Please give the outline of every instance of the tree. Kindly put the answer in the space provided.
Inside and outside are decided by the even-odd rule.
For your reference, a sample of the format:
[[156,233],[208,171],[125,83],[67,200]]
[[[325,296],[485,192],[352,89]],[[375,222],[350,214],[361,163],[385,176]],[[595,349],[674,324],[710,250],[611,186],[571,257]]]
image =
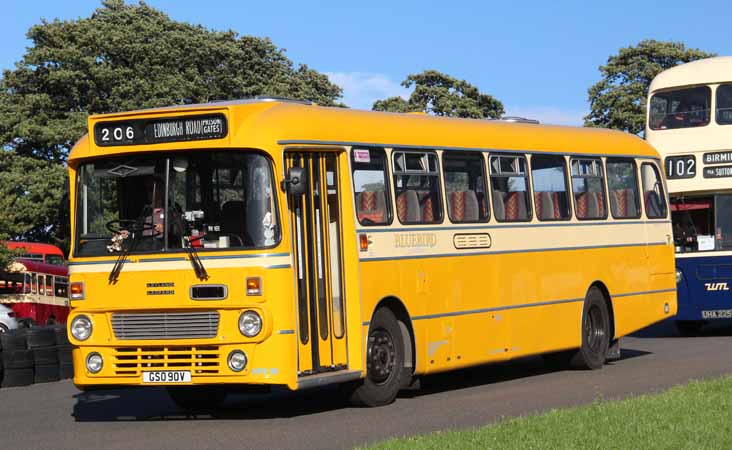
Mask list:
[[435,70],[428,70],[418,74],[410,74],[401,84],[406,88],[415,87],[408,100],[398,97],[393,97],[376,101],[373,106],[373,110],[381,111],[400,112],[420,111],[440,116],[446,116],[468,118],[499,118],[504,112],[504,108],[501,102],[490,95],[479,92],[478,88],[464,80],[460,80]]
[[342,90],[330,82],[326,76],[303,65],[297,67],[267,38],[240,36],[232,31],[213,31],[197,25],[173,21],[166,14],[143,3],[127,6],[123,0],[106,0],[90,17],[64,21],[43,22],[30,28],[28,36],[32,44],[13,71],[4,71],[0,84],[0,145],[15,150],[18,155],[32,156],[56,162],[64,161],[72,144],[86,132],[86,121],[89,114],[122,111],[143,108],[265,95],[284,96],[310,100],[323,105],[334,105]]
[[0,165],[3,169],[0,173],[0,235],[4,238],[53,242],[61,234],[67,234],[64,225],[68,220],[68,205],[62,205],[61,201],[64,193],[64,184],[67,176],[65,168],[59,164],[19,155],[12,151],[0,151]]
[[654,77],[664,70],[683,63],[714,56],[714,54],[697,49],[687,49],[683,43],[651,40],[643,40],[635,46],[621,48],[617,55],[611,55],[608,59],[607,64],[599,68],[603,78],[588,89],[588,94],[591,110],[585,118],[585,126],[614,128],[639,135],[645,128],[646,101],[649,87]]

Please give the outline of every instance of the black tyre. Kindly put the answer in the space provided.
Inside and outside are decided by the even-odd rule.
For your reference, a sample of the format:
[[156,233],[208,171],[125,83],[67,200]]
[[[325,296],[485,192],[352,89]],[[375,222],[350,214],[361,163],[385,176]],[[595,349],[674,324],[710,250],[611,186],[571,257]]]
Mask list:
[[33,350],[15,350],[11,351],[5,350],[2,353],[2,357],[3,365],[6,370],[15,369],[33,369],[34,365]]
[[678,331],[681,336],[687,337],[691,337],[700,335],[702,327],[704,326],[704,321],[676,321],[675,324]]
[[29,349],[54,346],[56,342],[56,334],[53,327],[35,327],[27,330],[27,345]]
[[57,353],[57,357],[60,364],[72,364],[72,347],[69,345],[58,345],[56,347]]
[[6,333],[0,334],[0,347],[2,347],[3,351],[26,350],[27,348],[26,334],[27,330],[25,329],[19,329],[15,330],[12,330]]
[[34,373],[32,368],[25,369],[6,369],[0,386],[4,387],[8,387],[27,386],[32,384],[34,379]]
[[68,379],[73,378],[74,375],[73,364],[67,363],[60,363],[59,366],[59,378],[63,380],[64,379]]
[[605,363],[611,338],[610,333],[609,313],[607,307],[604,296],[598,288],[593,286],[588,292],[584,303],[582,319],[582,344],[580,349],[575,353],[570,362],[571,367],[577,369],[589,369],[593,370],[600,369]]
[[367,346],[367,374],[365,379],[355,386],[350,399],[354,404],[366,406],[381,406],[393,402],[400,388],[404,364],[404,343],[398,322],[392,311],[386,308],[380,308],[374,315],[370,325]]
[[0,334],[5,333],[7,333],[9,330],[9,328],[5,325],[1,323],[0,324]]
[[54,325],[55,339],[55,345],[61,346],[70,345],[70,341],[69,341],[66,327],[63,325]]
[[56,346],[48,346],[50,347],[37,348],[33,350],[34,366],[44,365],[58,365],[59,361],[58,356],[58,350]]
[[181,408],[187,411],[208,411],[213,410],[220,406],[224,401],[226,396],[226,391],[224,387],[216,386],[171,386],[166,389],[171,399]]
[[36,365],[34,371],[34,383],[43,383],[50,382],[59,381],[60,377],[60,367],[57,363],[53,365]]

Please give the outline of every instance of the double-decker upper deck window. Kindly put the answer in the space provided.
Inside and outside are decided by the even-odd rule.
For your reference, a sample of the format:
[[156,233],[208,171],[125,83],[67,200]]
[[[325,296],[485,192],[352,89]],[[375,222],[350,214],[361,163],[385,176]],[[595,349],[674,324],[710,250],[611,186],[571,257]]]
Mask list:
[[723,84],[718,87],[716,93],[716,122],[721,125],[725,125],[732,124],[732,84]]
[[707,125],[710,120],[711,90],[706,86],[687,88],[660,92],[653,95],[650,102],[649,125],[652,130],[674,129],[703,126]]
[[494,213],[496,220],[503,222],[528,221],[532,218],[526,158],[522,156],[510,156],[491,156],[489,164]]
[[566,170],[566,165],[564,157],[556,155],[532,155],[531,160],[531,167],[535,207],[537,216],[541,221],[554,220],[569,220],[570,214]]
[[390,195],[386,170],[386,157],[383,149],[354,148],[351,153],[352,158],[353,181],[355,196],[355,204],[358,222],[362,225],[383,225],[391,223],[391,214]]
[[572,159],[571,166],[573,193],[575,200],[575,208],[577,219],[603,219],[607,217],[607,211],[605,197],[604,178],[603,174],[602,163],[600,159],[593,158],[591,159]]
[[448,214],[451,221],[455,223],[478,222],[483,222],[489,219],[488,199],[486,193],[486,182],[484,170],[484,161],[481,154],[456,154],[445,152],[443,156],[443,164],[445,188],[447,197]]
[[666,218],[667,214],[667,207],[661,178],[658,169],[655,165],[648,163],[641,164],[641,174],[646,211],[647,218]]
[[396,151],[393,154],[393,164],[394,186],[396,197],[396,208],[399,221],[404,224],[438,223],[442,221],[442,212],[439,171],[437,158],[435,153]]
[[636,218],[640,218],[640,204],[635,162],[631,159],[619,158],[607,158],[606,163],[608,181],[609,197],[612,216],[617,219]]
[[75,251],[77,256],[95,256],[120,252],[126,249],[132,253],[174,250],[183,251],[188,240],[192,245],[203,249],[226,248],[263,248],[273,246],[279,237],[271,164],[264,155],[253,151],[208,151],[170,155],[118,156],[99,160],[81,165],[78,172],[76,244]]

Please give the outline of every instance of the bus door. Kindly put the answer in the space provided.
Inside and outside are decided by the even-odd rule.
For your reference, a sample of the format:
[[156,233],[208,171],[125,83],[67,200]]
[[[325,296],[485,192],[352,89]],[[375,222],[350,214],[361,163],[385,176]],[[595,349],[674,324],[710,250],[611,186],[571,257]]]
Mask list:
[[667,288],[669,284],[675,285],[674,267],[666,262],[674,258],[674,242],[671,228],[669,224],[670,208],[666,201],[666,187],[664,186],[661,169],[654,160],[639,160],[641,176],[641,194],[647,220],[644,225],[647,245],[646,250],[649,274],[648,280],[649,284],[649,290],[654,290]]
[[288,204],[291,217],[296,274],[298,318],[298,373],[304,375],[347,368],[346,335],[342,238],[341,188],[338,167],[339,153],[318,151],[286,152],[286,169],[297,167],[304,169],[304,178],[308,181],[305,194],[288,196]]

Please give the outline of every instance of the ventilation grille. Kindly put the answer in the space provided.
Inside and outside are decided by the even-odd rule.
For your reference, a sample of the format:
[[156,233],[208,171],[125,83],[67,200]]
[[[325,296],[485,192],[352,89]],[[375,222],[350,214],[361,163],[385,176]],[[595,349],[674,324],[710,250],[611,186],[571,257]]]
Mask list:
[[216,375],[220,373],[220,367],[219,362],[220,354],[218,346],[173,346],[169,347],[120,347],[114,349],[114,366],[116,375],[139,376],[143,371],[164,370],[189,370],[194,375]]
[[112,314],[112,326],[116,339],[123,340],[195,339],[206,338],[212,338],[217,335],[219,322],[219,313],[214,311],[205,312],[167,313],[137,313],[131,314],[116,313]]
[[474,234],[456,234],[453,239],[455,248],[460,249],[466,249],[489,248],[491,247],[491,238],[489,234],[485,233],[476,233]]

